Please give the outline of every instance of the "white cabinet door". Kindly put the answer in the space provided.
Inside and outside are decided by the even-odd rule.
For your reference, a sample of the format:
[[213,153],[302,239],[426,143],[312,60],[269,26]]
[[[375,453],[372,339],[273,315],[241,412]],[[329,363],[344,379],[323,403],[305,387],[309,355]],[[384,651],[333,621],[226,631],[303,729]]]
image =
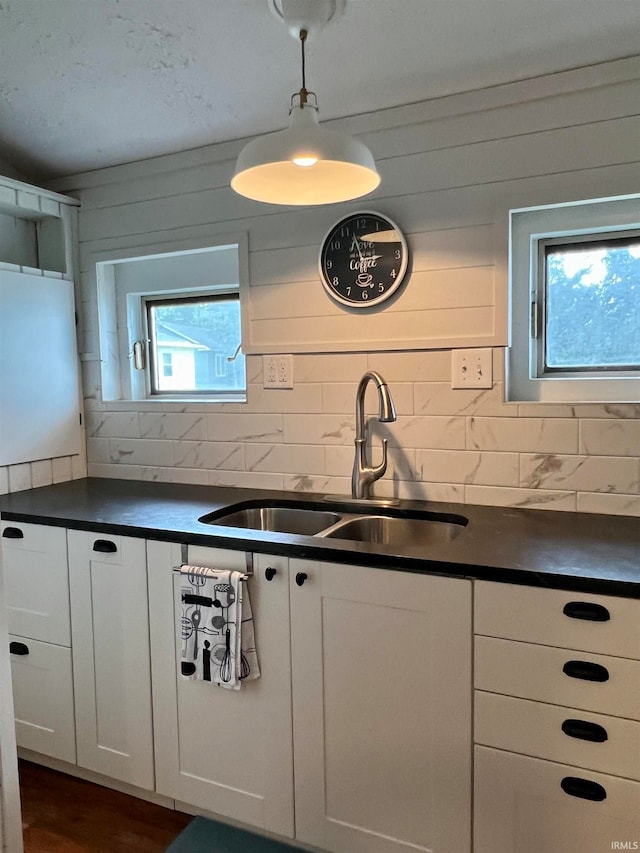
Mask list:
[[72,665],[70,648],[10,635],[11,663],[17,742],[19,746],[74,764],[76,759]]
[[296,836],[299,840],[336,853],[427,853],[469,853],[471,820],[471,585],[469,581],[351,566],[290,560],[291,593]]
[[68,580],[66,529],[58,527],[5,521],[1,523],[6,595],[10,633],[41,641],[70,647],[69,585]]
[[0,273],[0,462],[2,466],[68,455],[79,454],[81,445],[80,410],[73,282],[21,273],[2,269]]
[[640,783],[560,764],[498,750],[477,746],[475,750],[475,792],[474,853],[598,853],[615,849],[635,849],[640,840]]
[[145,789],[154,789],[154,781],[146,554],[144,540],[72,530],[68,532],[77,746],[77,762],[81,766]]
[[[286,557],[255,557],[255,576],[248,581],[254,619],[261,678],[244,683],[239,691],[225,689],[209,683],[183,678],[180,672],[181,640],[180,574],[171,570],[181,564],[180,546],[151,541],[147,543],[148,554],[157,791],[187,804],[284,836],[293,837],[293,783],[288,571]],[[244,571],[246,567],[244,552],[189,546],[189,564]]]

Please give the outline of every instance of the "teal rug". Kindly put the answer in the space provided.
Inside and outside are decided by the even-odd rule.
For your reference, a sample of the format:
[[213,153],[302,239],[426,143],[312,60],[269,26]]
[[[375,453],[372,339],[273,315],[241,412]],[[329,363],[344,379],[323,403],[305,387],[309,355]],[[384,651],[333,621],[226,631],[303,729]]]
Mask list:
[[276,841],[233,827],[197,816],[171,844],[164,853],[292,853],[300,849],[289,845]]

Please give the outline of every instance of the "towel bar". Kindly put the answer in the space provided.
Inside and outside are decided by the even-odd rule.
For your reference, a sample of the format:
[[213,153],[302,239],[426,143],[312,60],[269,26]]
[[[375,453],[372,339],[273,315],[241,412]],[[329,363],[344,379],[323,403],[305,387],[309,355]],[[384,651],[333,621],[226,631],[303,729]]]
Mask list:
[[[245,573],[247,572],[241,574],[240,581],[245,582],[249,580],[249,578],[253,576],[253,573]],[[183,566],[173,566],[172,569],[173,573],[181,574]],[[190,565],[188,564],[182,564],[185,565]]]
[[[253,557],[253,553],[249,552],[245,552],[246,569],[241,578],[242,581],[245,581],[254,574]],[[173,566],[173,572],[181,572],[182,566],[186,565],[190,565],[188,558],[188,545],[183,543],[181,546],[181,556],[182,564],[179,566]]]

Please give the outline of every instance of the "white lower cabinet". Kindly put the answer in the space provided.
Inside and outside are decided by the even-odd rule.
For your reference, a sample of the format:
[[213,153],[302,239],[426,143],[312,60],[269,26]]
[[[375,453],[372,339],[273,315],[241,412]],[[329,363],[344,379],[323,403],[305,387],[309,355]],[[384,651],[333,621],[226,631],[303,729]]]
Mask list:
[[72,763],[76,761],[76,754],[71,649],[10,634],[9,639],[17,745],[48,756]]
[[[19,740],[29,749],[228,818],[335,853],[469,853],[471,766],[471,585],[470,581],[353,566],[253,555],[254,575],[249,582],[262,677],[232,691],[180,675],[181,635],[180,545],[57,528],[23,524],[3,541],[8,552],[14,625],[27,629],[14,635],[14,689]],[[188,563],[245,571],[245,552],[189,546]],[[49,582],[46,554],[51,546],[58,580]],[[33,594],[19,582],[23,572]]]
[[[288,569],[287,558],[255,556],[255,575],[249,583],[261,677],[244,683],[238,692],[180,675],[181,639],[180,574],[171,570],[181,564],[181,548],[175,544],[147,542],[148,554],[157,791],[179,801],[290,838],[294,833]],[[189,546],[189,563],[227,570],[246,570],[245,552]]]
[[[149,541],[148,552],[157,790],[177,800],[336,853],[427,853],[469,853],[471,846],[471,584],[467,581],[351,566],[254,555],[254,577],[249,581],[262,677],[236,692],[183,678],[178,672],[181,651],[179,582],[170,570],[181,562],[180,547]],[[189,564],[245,570],[245,555],[239,552],[189,547]]]
[[64,528],[24,523],[2,522],[2,550],[10,641],[9,645],[14,702],[17,745],[54,758],[74,763],[76,758],[68,568],[67,533]]
[[640,602],[630,599],[545,589],[531,589],[501,583],[475,582],[475,739],[474,853],[595,853],[617,849],[639,849],[640,835]]
[[468,853],[471,847],[471,582],[463,580],[329,563],[290,560],[295,777],[296,838],[335,853],[397,853],[401,851],[432,851],[436,853]]
[[151,696],[149,628],[145,541],[140,539],[69,530],[68,539],[72,623],[72,640],[78,765],[109,777],[149,790],[154,788],[153,740]]
[[597,853],[618,849],[634,850],[640,842],[640,783],[500,750],[475,746],[475,796],[474,853]]

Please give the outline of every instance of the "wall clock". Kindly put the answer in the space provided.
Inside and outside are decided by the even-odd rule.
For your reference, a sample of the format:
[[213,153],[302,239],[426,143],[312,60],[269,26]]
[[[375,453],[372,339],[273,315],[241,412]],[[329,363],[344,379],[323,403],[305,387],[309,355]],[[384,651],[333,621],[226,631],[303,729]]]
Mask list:
[[405,237],[395,223],[387,217],[373,211],[362,211],[345,216],[331,228],[322,243],[319,259],[320,276],[325,289],[334,300],[354,308],[368,308],[387,299],[398,290],[404,279],[407,271],[409,253]]

